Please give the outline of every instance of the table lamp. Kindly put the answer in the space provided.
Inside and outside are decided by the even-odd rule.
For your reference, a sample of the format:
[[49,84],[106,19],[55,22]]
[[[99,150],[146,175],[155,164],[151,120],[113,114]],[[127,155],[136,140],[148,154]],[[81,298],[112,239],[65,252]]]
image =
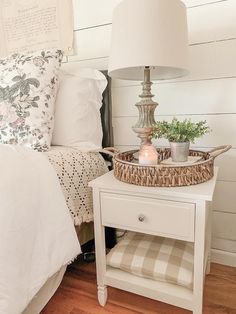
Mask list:
[[[143,81],[141,99],[136,105],[139,112],[139,117],[138,121],[132,128],[141,140],[141,146],[140,153],[145,150],[144,158],[140,158],[143,164],[149,164],[148,147],[153,160],[153,147],[151,141],[151,135],[155,124],[154,111],[158,104],[151,99],[155,96],[151,93],[151,84],[150,75],[153,80],[160,80],[177,78],[187,74],[188,52],[188,38],[186,8],[182,1],[178,0],[124,0],[114,9],[112,26],[111,47],[108,70],[108,73],[112,78]],[[145,162],[145,155],[147,158],[147,162]]]

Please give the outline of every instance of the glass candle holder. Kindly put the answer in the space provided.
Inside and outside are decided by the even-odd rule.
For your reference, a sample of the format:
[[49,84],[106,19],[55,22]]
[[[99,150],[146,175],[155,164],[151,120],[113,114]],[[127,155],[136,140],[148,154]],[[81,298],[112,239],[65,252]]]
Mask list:
[[158,154],[155,147],[151,144],[147,144],[149,145],[145,145],[141,146],[140,150],[139,151],[139,164],[142,165],[157,165],[158,161]]

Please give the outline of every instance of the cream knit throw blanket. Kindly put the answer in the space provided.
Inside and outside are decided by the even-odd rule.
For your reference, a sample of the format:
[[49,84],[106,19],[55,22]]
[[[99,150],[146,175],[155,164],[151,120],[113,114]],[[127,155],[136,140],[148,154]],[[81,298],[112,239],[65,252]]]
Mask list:
[[74,148],[60,147],[56,146],[51,148],[51,150],[45,153],[47,155],[50,162],[55,169],[58,177],[69,209],[75,225],[79,225],[84,222],[88,222],[93,221],[93,212],[92,189],[88,187],[88,182],[106,173],[108,170],[107,166],[102,156],[98,153],[93,152],[85,153]]

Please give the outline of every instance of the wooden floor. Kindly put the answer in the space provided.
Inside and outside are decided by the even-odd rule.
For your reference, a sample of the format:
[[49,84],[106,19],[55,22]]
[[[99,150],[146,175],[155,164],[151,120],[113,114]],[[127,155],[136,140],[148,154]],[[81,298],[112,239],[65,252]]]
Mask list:
[[[108,302],[104,308],[98,305],[96,291],[96,284],[95,265],[85,263],[80,261],[76,261],[68,269],[61,285],[54,296],[42,312],[42,314],[104,314],[108,313],[123,314],[129,314],[134,313],[139,314],[143,313],[148,314],[154,313],[159,314],[189,314],[191,312],[146,298],[139,296],[113,288],[109,288]],[[228,267],[212,263],[211,274],[207,276],[205,287],[204,302],[204,314],[236,314],[236,268]]]

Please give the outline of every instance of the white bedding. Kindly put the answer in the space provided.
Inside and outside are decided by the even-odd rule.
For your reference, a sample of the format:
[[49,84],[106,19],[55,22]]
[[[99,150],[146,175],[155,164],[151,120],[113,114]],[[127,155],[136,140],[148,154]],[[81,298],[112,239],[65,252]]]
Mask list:
[[25,148],[16,146],[0,145],[0,314],[20,314],[25,308],[33,297],[46,281],[50,277],[61,268],[62,265],[66,265],[78,255],[81,251],[73,225],[56,173],[45,155]]

